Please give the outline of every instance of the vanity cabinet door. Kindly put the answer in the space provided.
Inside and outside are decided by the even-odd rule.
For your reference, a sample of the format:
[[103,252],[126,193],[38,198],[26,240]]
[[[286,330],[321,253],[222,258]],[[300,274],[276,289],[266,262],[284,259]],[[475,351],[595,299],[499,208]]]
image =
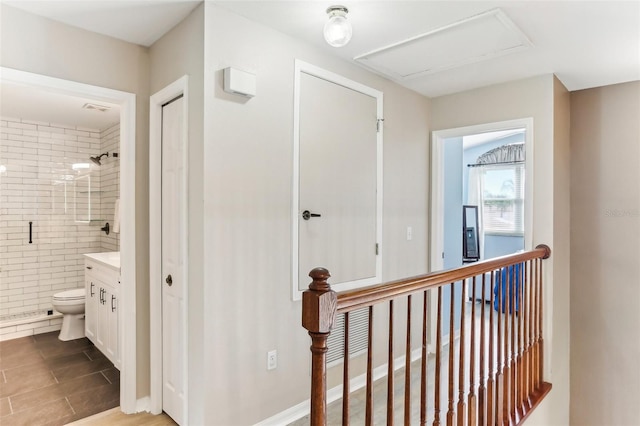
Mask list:
[[119,338],[119,276],[117,272],[103,266],[99,263],[86,260],[85,265],[85,285],[86,289],[85,304],[85,334],[104,355],[119,369],[121,364]]
[[97,321],[99,302],[99,288],[97,284],[97,280],[91,275],[87,273],[85,279],[86,292],[85,301],[85,336],[96,345]]
[[110,334],[109,331],[109,322],[110,316],[108,306],[109,299],[108,290],[108,286],[102,282],[98,281],[99,295],[99,303],[97,321],[96,346],[108,357],[110,356],[105,352]]
[[106,340],[105,349],[106,355],[114,364],[120,370],[119,331],[119,311],[118,313],[119,307],[118,292],[116,288],[112,286],[107,286],[107,302],[105,307],[108,326],[108,337]]

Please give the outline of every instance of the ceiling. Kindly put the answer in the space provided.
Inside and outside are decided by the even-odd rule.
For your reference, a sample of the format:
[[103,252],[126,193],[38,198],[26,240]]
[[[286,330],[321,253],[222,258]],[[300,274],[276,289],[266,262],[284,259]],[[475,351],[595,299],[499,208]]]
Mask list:
[[4,4],[21,9],[30,13],[42,16],[76,27],[102,34],[144,46],[150,46],[172,28],[186,17],[202,1],[194,0],[44,0],[1,0]]
[[[95,100],[46,91],[33,87],[2,82],[0,86],[0,113],[4,116],[43,122],[70,125],[91,129],[104,130],[119,122],[120,107],[117,105]],[[98,106],[99,108],[84,107],[88,104]]]
[[[262,23],[352,62],[354,58],[366,53],[455,23],[497,8],[501,9],[531,42],[532,48],[482,61],[475,62],[399,82],[404,86],[430,97],[435,97],[498,83],[554,72],[570,91],[640,79],[640,1],[373,1],[355,1],[344,0],[343,4],[349,8],[349,18],[353,27],[353,39],[344,48],[331,48],[322,39],[322,29],[326,19],[325,10],[330,2],[306,1],[216,1],[219,5],[255,21]],[[451,42],[452,52],[456,46]],[[421,55],[430,55],[425,50]],[[447,41],[443,40],[445,51]]]
[[[334,1],[300,0],[278,1],[236,1],[213,1],[222,7],[314,46],[319,49],[374,71],[428,97],[435,97],[508,81],[554,72],[570,91],[636,80],[640,80],[640,1],[417,1],[378,1],[342,0],[338,2],[348,7],[353,30],[352,42],[342,48],[329,47],[323,40],[322,30],[326,17],[325,11]],[[189,0],[89,0],[79,1],[51,0],[45,1],[1,0],[4,4],[75,26],[148,47],[183,19],[201,2]],[[402,68],[410,62],[443,62],[436,52],[455,56],[461,48],[473,49],[477,36],[466,45],[462,32],[456,40],[441,29],[486,13],[499,9],[525,39],[524,48],[497,55],[481,55],[473,61],[462,58],[441,68],[404,77],[356,58],[378,59],[371,53],[426,33],[442,34],[437,46],[426,42],[403,56],[386,55],[380,59]]]

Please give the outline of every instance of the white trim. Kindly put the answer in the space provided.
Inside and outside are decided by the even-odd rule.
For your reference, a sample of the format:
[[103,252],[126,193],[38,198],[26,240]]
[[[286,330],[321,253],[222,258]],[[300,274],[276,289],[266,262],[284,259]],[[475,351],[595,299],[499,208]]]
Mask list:
[[137,388],[137,353],[136,349],[137,341],[137,327],[130,326],[138,324],[136,305],[137,301],[136,268],[136,255],[137,251],[135,221],[136,189],[135,176],[136,162],[135,131],[136,116],[135,95],[132,95],[121,108],[120,175],[120,207],[122,215],[121,222],[120,247],[121,259],[121,279],[124,284],[120,290],[124,308],[119,322],[119,333],[121,344],[121,365],[123,376],[121,380],[121,408],[124,413],[130,414],[136,412]]
[[[162,206],[161,202],[162,186],[161,182],[162,174],[162,106],[168,102],[182,95],[183,99],[183,112],[184,174],[184,180],[185,186],[180,193],[184,199],[182,204],[183,216],[187,221],[188,167],[188,100],[188,77],[186,74],[150,97],[149,194],[150,260],[150,283],[162,283],[162,227],[161,216]],[[154,414],[160,414],[163,409],[162,394],[163,390],[162,331],[162,287],[150,284],[150,411]],[[185,382],[184,424],[188,424],[188,337],[183,350],[183,375]],[[187,237],[188,223],[180,224],[184,250],[183,257],[185,268],[184,282],[188,284],[188,242]],[[188,336],[188,315],[186,315],[183,327],[184,336]],[[185,307],[188,307],[188,285],[184,285]]]
[[149,406],[150,408],[150,398],[148,395],[137,400],[136,404],[136,408],[135,412],[137,413],[144,412],[148,412],[150,411]]
[[[430,272],[437,271],[443,269],[444,233],[444,143],[445,139],[489,132],[525,128],[525,215],[524,250],[532,250],[534,191],[533,193],[534,161],[534,138],[533,117],[526,118],[441,130],[432,132],[431,149],[431,167],[432,171],[430,209],[431,213]],[[430,297],[430,310],[433,316],[437,311],[437,297]],[[435,335],[435,321],[431,320],[430,325],[430,346]]]
[[292,299],[296,301],[301,299],[302,292],[299,288],[299,279],[298,263],[300,206],[299,205],[299,183],[300,171],[299,156],[300,130],[299,126],[300,112],[300,82],[302,73],[317,77],[372,97],[376,99],[376,113],[379,125],[376,141],[377,153],[377,174],[376,241],[378,245],[378,254],[376,258],[376,273],[374,277],[349,282],[339,283],[339,291],[349,290],[382,282],[382,263],[383,247],[382,243],[383,199],[383,122],[384,118],[383,109],[383,93],[380,91],[300,60],[295,59],[294,86],[294,118],[293,141],[293,167],[292,190]]
[[92,99],[120,105],[120,178],[121,224],[120,244],[121,248],[121,279],[124,284],[121,289],[122,310],[119,331],[121,358],[120,406],[123,413],[134,413],[136,409],[137,394],[136,311],[136,274],[135,195],[136,185],[135,181],[136,125],[136,95],[132,93],[76,82],[8,68],[0,67],[0,74],[2,81],[29,86],[51,92]]
[[444,201],[444,140],[449,138],[460,137],[468,135],[519,128],[525,128],[525,150],[526,154],[525,165],[525,250],[532,250],[533,195],[533,118],[526,118],[437,131],[432,132],[431,155],[432,182],[431,189],[431,263],[430,271],[442,270],[442,255],[444,243],[443,229],[444,225],[443,209]]

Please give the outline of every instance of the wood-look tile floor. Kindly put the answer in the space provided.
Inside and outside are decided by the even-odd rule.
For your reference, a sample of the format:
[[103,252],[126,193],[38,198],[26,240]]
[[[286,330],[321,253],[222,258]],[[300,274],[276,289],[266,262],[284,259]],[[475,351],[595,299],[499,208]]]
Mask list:
[[118,406],[119,398],[120,374],[110,361],[86,338],[63,342],[58,339],[58,331],[0,342],[0,424],[5,425],[53,426],[66,424]]

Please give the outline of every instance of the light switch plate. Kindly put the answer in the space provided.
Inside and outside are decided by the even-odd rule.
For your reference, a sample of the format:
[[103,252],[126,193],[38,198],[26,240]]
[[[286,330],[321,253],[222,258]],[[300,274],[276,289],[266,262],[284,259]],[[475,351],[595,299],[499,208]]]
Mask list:
[[267,370],[272,370],[277,368],[277,350],[272,350],[267,353]]

